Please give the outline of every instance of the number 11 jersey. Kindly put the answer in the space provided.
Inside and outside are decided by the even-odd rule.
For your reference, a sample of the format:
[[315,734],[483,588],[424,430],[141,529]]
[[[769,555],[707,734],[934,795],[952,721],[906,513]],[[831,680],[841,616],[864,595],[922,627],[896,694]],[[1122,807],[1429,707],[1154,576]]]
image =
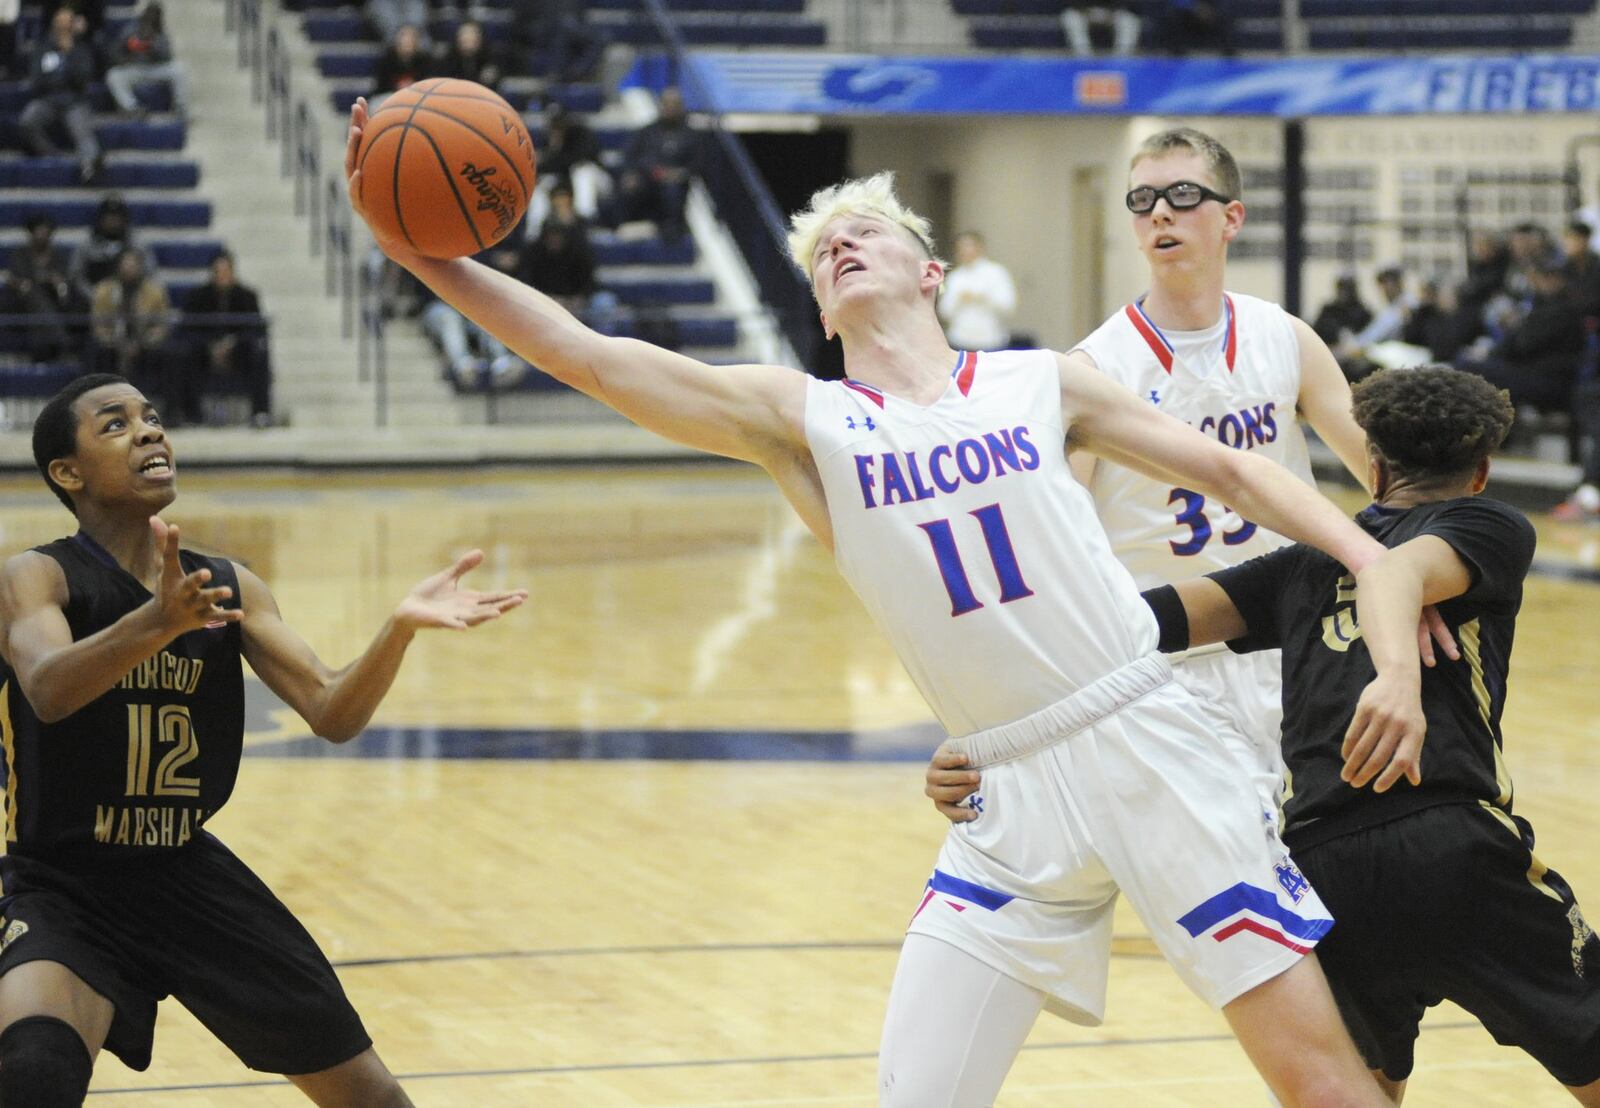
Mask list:
[[886,636],[946,731],[958,737],[1015,720],[1040,710],[1155,649],[1159,631],[1129,572],[1116,561],[1087,491],[1074,479],[1065,461],[1059,377],[1055,354],[1034,350],[959,354],[941,398],[923,408],[856,381],[808,381],[805,422],[807,439],[826,492],[837,566]]
[[[83,708],[54,723],[39,721],[9,666],[0,660],[0,736],[4,747],[7,851],[52,859],[84,860],[157,853],[187,844],[230,796],[241,760],[244,719],[240,624],[220,622],[176,637]],[[83,532],[34,549],[60,564],[69,589],[64,614],[76,643],[105,628],[150,600],[149,591]],[[239,586],[232,562],[182,550],[179,557],[185,574],[207,567],[213,575],[207,587],[230,586],[234,593],[221,607],[239,607]]]

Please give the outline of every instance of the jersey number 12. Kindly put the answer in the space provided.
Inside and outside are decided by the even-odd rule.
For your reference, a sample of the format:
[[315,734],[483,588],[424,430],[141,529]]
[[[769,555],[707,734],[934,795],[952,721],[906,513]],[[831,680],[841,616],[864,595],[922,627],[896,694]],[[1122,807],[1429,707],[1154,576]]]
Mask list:
[[[198,756],[198,745],[188,708],[181,705],[163,705],[154,713],[151,705],[129,704],[128,709],[128,750],[126,796],[171,796],[199,798],[201,784],[198,778],[183,775],[179,772]],[[153,739],[170,746],[152,772]]]

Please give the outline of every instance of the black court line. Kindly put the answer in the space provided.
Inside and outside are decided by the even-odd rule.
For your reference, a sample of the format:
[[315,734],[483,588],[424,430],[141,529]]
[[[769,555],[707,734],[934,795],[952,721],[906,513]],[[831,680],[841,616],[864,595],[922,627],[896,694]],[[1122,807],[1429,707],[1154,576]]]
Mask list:
[[1569,563],[1559,563],[1544,561],[1535,561],[1530,568],[1531,575],[1595,583],[1600,583],[1600,568],[1577,565]]
[[[877,1051],[824,1054],[700,1059],[674,1061],[599,1063],[561,1066],[541,1066],[402,1073],[394,1075],[402,1082],[446,1078],[533,1076],[764,1065],[781,1065],[866,1061],[878,1058]],[[1107,1040],[1089,1040],[1025,1045],[1021,1050],[1029,1052],[1222,1043],[1235,1041],[1230,1033],[1188,1036],[1168,1036]],[[252,1081],[95,1090],[89,1096],[100,1096],[230,1089],[287,1085],[286,1080],[257,1080]],[[1480,1026],[1476,1021],[1454,1021],[1422,1025],[1422,1032],[1474,1029]]]
[[[343,969],[486,960],[508,960],[627,955],[816,951],[887,951],[899,949],[903,942],[897,939],[870,941],[811,941],[756,943],[632,945],[593,947],[526,949],[384,957],[332,961],[336,968]],[[1129,950],[1130,946],[1151,943],[1147,937],[1136,935],[1118,935],[1113,937],[1112,957],[1160,959],[1158,950]]]

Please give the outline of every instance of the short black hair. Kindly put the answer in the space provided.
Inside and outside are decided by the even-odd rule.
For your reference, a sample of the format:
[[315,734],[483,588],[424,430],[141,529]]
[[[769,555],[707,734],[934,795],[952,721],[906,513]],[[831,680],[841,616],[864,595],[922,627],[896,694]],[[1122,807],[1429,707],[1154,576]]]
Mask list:
[[1593,234],[1593,227],[1588,223],[1581,220],[1574,220],[1565,228],[1568,232],[1585,239],[1591,238]]
[[1413,479],[1456,477],[1469,473],[1502,444],[1515,415],[1507,391],[1498,389],[1476,374],[1437,364],[1408,369],[1377,371],[1354,386],[1352,411],[1355,421],[1367,434],[1369,443],[1396,470]]
[[54,460],[70,456],[75,452],[78,421],[73,405],[81,396],[97,388],[117,384],[131,384],[126,378],[116,374],[96,373],[79,377],[70,382],[48,400],[35,421],[32,434],[32,447],[35,463],[46,483],[59,500],[76,516],[76,508],[71,498],[49,475],[49,466]]

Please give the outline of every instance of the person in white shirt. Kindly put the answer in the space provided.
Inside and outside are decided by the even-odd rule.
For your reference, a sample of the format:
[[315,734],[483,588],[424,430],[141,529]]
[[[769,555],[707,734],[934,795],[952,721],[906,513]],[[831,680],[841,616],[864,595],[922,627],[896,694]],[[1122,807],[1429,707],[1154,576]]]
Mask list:
[[[1157,652],[1158,630],[1129,573],[1119,565],[1066,458],[1066,440],[1156,477],[1171,477],[1363,572],[1384,550],[1329,501],[1257,452],[1231,449],[1160,411],[1078,357],[1040,350],[982,354],[951,349],[933,307],[944,274],[927,221],[903,207],[883,174],[819,191],[792,222],[791,255],[809,277],[825,333],[841,338],[848,378],[829,382],[773,365],[713,366],[642,342],[597,334],[544,294],[470,259],[427,259],[395,237],[377,237],[389,256],[531,364],[667,438],[763,467],[841,569],[942,722],[986,773],[990,807],[983,822],[951,829],[917,908],[892,989],[880,1055],[879,1102],[888,1108],[979,1108],[990,1104],[1042,1008],[1086,1024],[1102,1019],[1115,899],[1126,892],[1184,983],[1224,1014],[1252,1062],[1286,1106],[1385,1106],[1352,1044],[1311,950],[1332,922],[1260,815],[1253,793],[1196,718],[1196,707]],[[352,207],[364,218],[357,154],[368,115],[362,99],[353,107],[346,165]],[[1196,235],[1215,236],[1224,217],[1214,207],[1187,217]],[[1412,709],[1398,703],[1385,728]]]
[[957,265],[946,275],[937,308],[950,344],[958,350],[996,350],[1005,348],[1010,338],[1009,321],[1016,308],[1016,291],[1010,274],[1005,267],[987,256],[985,240],[976,231],[965,231],[955,239]]

